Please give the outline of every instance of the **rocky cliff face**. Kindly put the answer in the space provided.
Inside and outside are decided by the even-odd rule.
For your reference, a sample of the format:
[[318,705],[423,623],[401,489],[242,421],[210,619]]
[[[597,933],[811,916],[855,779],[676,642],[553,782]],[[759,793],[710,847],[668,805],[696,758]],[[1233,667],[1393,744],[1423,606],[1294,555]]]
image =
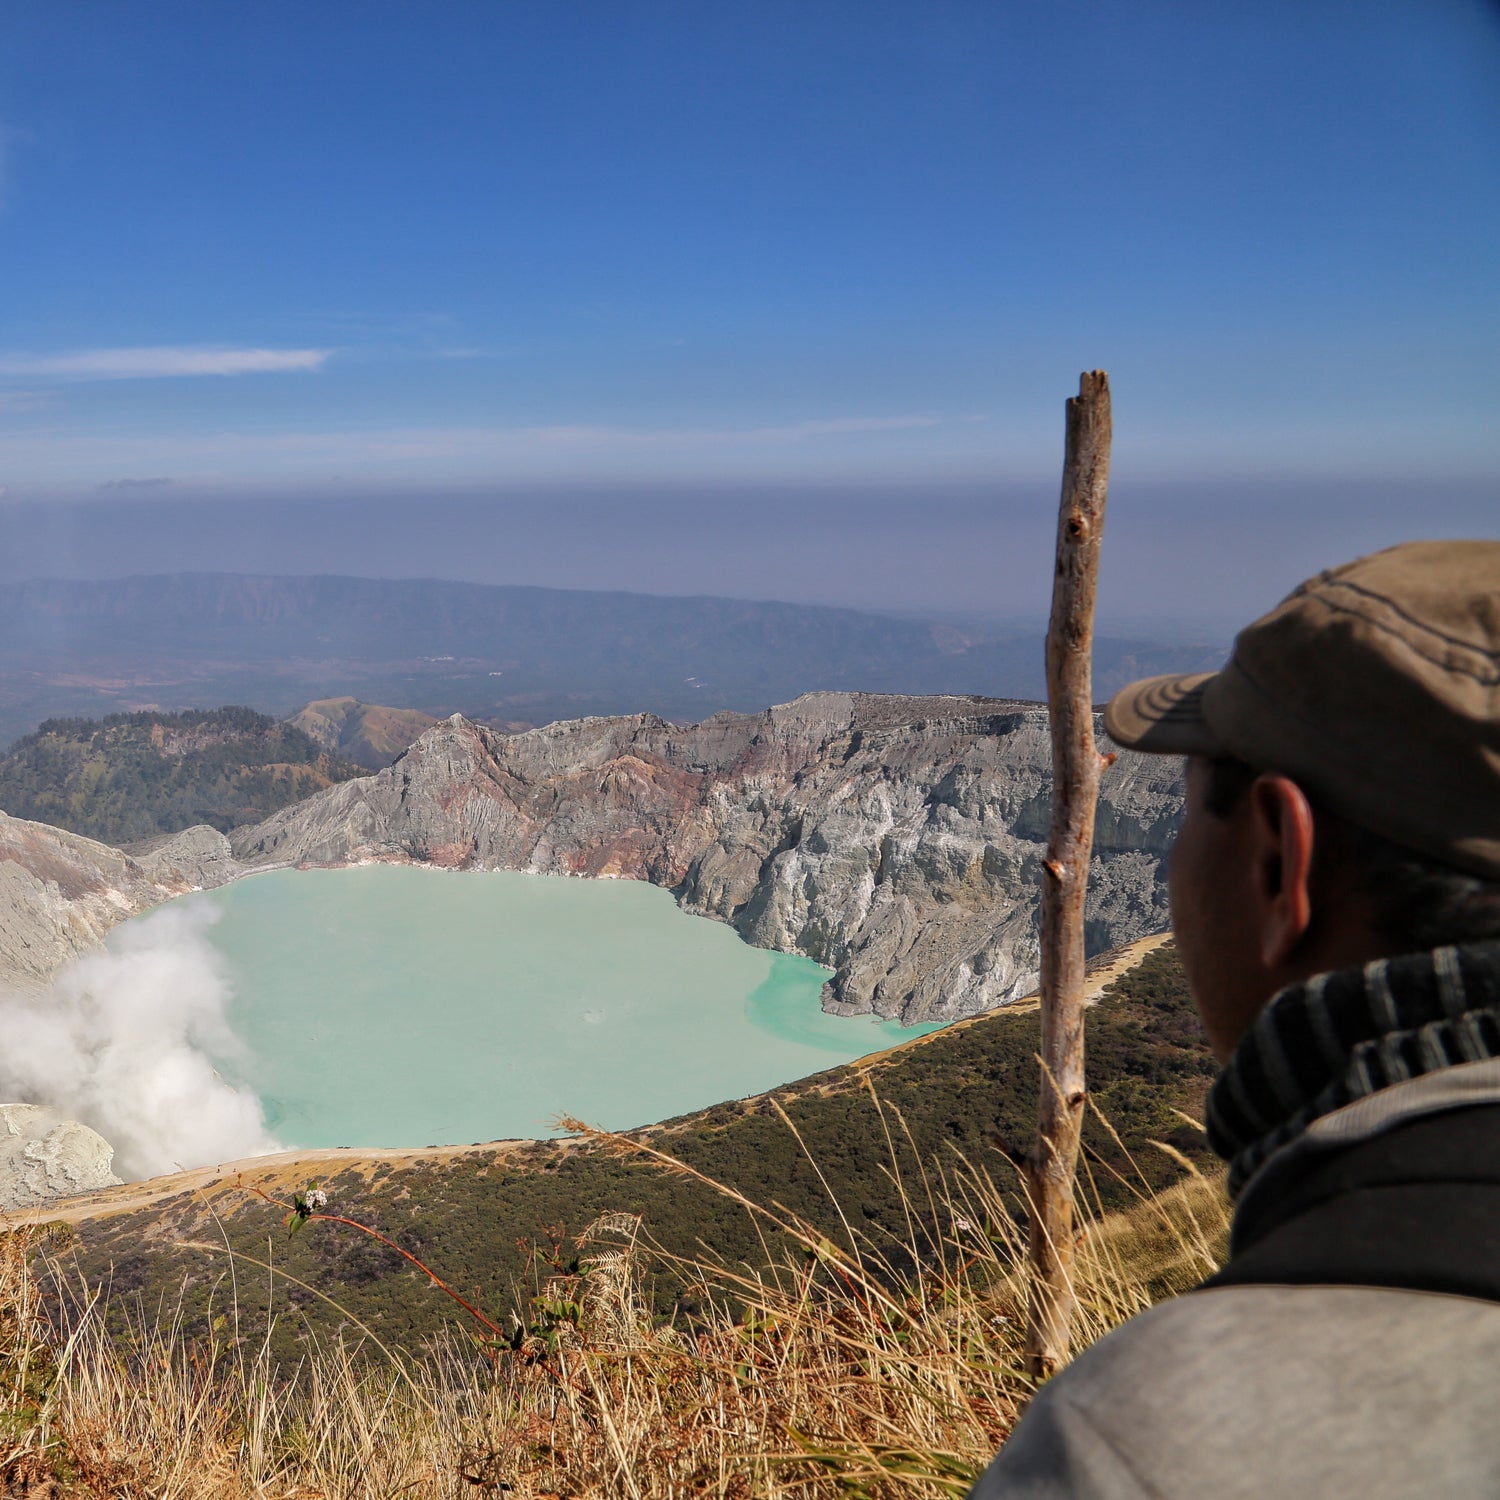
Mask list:
[[[220,883],[235,869],[224,837],[205,826],[159,841],[157,851],[138,859],[111,846],[46,825],[0,814],[0,982],[31,988],[44,986],[64,962],[98,945],[114,924],[197,886]],[[206,873],[218,854],[221,874]]]
[[[1026,993],[1036,982],[1039,871],[1049,817],[1050,755],[1045,713],[1035,705],[987,699],[820,693],[753,715],[720,714],[696,726],[676,726],[651,715],[575,720],[512,736],[498,736],[456,715],[432,728],[388,770],[337,787],[231,836],[234,857],[246,867],[280,864],[334,865],[367,859],[645,879],[674,890],[685,909],[729,921],[753,944],[804,954],[834,969],[828,1008],[925,1022],[971,1014]],[[1160,862],[1181,814],[1177,763],[1123,753],[1103,779],[1088,911],[1090,948],[1100,952],[1168,924]],[[167,868],[182,870],[181,853],[167,855]]]
[[0,1104],[0,1210],[24,1209],[72,1195],[121,1184],[121,1179],[112,1171],[113,1149],[97,1132],[50,1109],[29,1104]]
[[[187,890],[217,886],[243,872],[278,864],[330,865],[379,860],[648,880],[672,890],[686,909],[729,922],[753,944],[807,955],[835,971],[824,1002],[830,1009],[925,1021],[969,1015],[1030,991],[1036,978],[1039,875],[1049,816],[1050,758],[1045,712],[1035,705],[987,699],[822,693],[754,715],[723,714],[687,727],[649,715],[575,720],[516,735],[498,735],[457,716],[435,725],[386,771],[339,785],[229,837],[202,826],[122,850],[0,813],[0,980],[43,985],[64,961],[96,945],[113,924]],[[1177,763],[1125,753],[1103,776],[1088,908],[1090,949],[1098,952],[1168,925],[1161,862],[1181,812]]]

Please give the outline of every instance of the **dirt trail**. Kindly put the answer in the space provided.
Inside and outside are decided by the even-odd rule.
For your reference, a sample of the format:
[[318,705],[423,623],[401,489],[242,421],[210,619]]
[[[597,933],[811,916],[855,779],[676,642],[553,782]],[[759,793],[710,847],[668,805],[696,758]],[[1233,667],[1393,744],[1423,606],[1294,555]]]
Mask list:
[[367,1176],[384,1163],[440,1163],[467,1156],[497,1161],[534,1144],[529,1139],[464,1146],[413,1148],[326,1148],[288,1151],[178,1172],[65,1198],[36,1208],[0,1213],[0,1232],[26,1224],[61,1222],[74,1223],[131,1212],[185,1193],[201,1194],[213,1199],[227,1192],[262,1190],[274,1197],[287,1198],[292,1190],[354,1169]]
[[[184,1171],[66,1198],[40,1208],[0,1213],[0,1232],[29,1224],[62,1222],[75,1223],[130,1213],[190,1192],[211,1200],[258,1190],[282,1201],[311,1181],[323,1181],[352,1170],[368,1177],[383,1164],[439,1164],[472,1157],[488,1166],[537,1148],[534,1140],[504,1140],[473,1145],[411,1148],[329,1148],[289,1151]],[[1095,1003],[1110,983],[1139,964],[1151,952],[1170,941],[1170,934],[1161,932],[1100,956],[1089,965],[1086,1003]],[[999,1013],[1014,1014],[1038,1009],[1040,996],[1033,994],[995,1011],[989,1011],[834,1069],[833,1074],[861,1073],[881,1067],[945,1031],[979,1024]],[[826,1089],[838,1085],[826,1074],[775,1091],[781,1096],[804,1089]],[[542,1142],[549,1152],[569,1152],[585,1144],[579,1137]],[[669,1127],[654,1125],[627,1132],[634,1137],[652,1136]]]

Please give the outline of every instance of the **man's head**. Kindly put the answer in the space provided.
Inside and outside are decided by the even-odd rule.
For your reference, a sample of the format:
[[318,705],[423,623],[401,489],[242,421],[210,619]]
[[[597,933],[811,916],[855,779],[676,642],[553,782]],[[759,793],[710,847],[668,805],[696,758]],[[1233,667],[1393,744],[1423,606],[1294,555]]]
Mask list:
[[1218,675],[1143,680],[1117,694],[1106,711],[1106,726],[1116,742],[1145,751],[1188,755],[1188,806],[1169,870],[1178,950],[1216,1052],[1225,1058],[1261,1006],[1283,985],[1328,969],[1436,944],[1500,935],[1500,542],[1408,543],[1311,579],[1238,637],[1231,660]]

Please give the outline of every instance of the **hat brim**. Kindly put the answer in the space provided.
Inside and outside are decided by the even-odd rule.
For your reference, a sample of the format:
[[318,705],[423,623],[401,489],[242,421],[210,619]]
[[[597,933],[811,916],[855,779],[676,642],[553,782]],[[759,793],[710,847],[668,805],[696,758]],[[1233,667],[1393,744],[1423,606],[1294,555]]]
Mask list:
[[1187,675],[1171,674],[1137,680],[1114,695],[1104,710],[1104,726],[1111,739],[1122,747],[1152,754],[1198,755],[1222,757],[1228,754],[1203,717],[1204,689],[1219,674],[1211,672]]

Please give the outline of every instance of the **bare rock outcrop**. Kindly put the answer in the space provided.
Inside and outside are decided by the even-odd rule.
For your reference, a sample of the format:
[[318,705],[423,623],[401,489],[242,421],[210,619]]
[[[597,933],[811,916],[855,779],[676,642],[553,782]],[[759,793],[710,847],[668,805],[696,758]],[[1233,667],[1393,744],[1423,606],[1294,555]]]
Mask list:
[[[678,726],[651,715],[574,720],[516,735],[500,736],[456,715],[426,732],[394,765],[372,777],[346,782],[230,837],[233,857],[247,866],[388,860],[648,880],[673,890],[686,909],[726,920],[753,944],[805,954],[834,969],[827,1008],[927,1021],[972,1014],[1028,992],[1036,978],[1039,875],[1049,816],[1050,756],[1045,710],[1033,704],[976,698],[819,693],[752,715],[720,714],[698,725]],[[1160,862],[1181,815],[1181,787],[1175,763],[1123,752],[1103,779],[1088,910],[1090,950],[1113,948],[1168,924]]]
[[[141,860],[105,844],[44,824],[18,819],[0,812],[0,981],[24,987],[43,987],[64,962],[97,946],[114,924],[198,886],[222,883],[228,872],[210,873],[207,864],[194,856],[178,862],[160,852]],[[223,841],[211,828],[201,831]]]
[[0,1210],[28,1209],[64,1197],[120,1184],[122,1180],[112,1171],[113,1147],[94,1130],[49,1108],[25,1103],[0,1104]]
[[187,888],[211,889],[226,883],[243,871],[234,856],[227,836],[209,825],[199,824],[175,833],[160,835],[131,845],[125,850],[151,878],[170,885],[187,884]]
[[[284,864],[330,866],[369,860],[647,880],[672,890],[685,909],[729,922],[752,944],[807,955],[835,971],[824,998],[828,1009],[926,1021],[969,1015],[1029,992],[1037,978],[1039,877],[1049,817],[1050,755],[1045,710],[1034,704],[977,698],[815,693],[755,715],[723,714],[686,727],[649,715],[574,720],[506,736],[454,716],[433,726],[385,771],[338,785],[228,837],[202,826],[120,850],[50,827],[0,815],[0,981],[40,987],[66,960],[97,945],[115,923],[188,890],[215,887],[246,871]],[[1175,763],[1123,752],[1103,778],[1087,914],[1090,951],[1101,952],[1168,925],[1161,861],[1181,814],[1181,787]]]

